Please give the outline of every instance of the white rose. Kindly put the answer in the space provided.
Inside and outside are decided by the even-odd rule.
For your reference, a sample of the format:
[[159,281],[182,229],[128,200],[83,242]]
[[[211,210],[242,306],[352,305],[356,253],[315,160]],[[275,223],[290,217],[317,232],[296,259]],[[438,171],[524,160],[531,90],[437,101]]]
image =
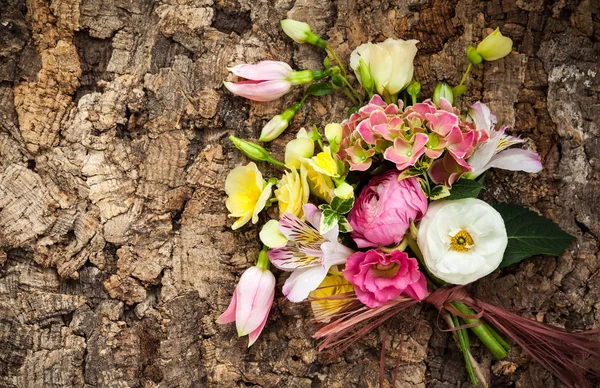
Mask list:
[[350,59],[350,65],[358,78],[362,83],[359,71],[360,59],[364,61],[369,68],[378,93],[384,97],[393,96],[408,86],[412,79],[414,70],[413,61],[417,51],[416,45],[419,40],[397,40],[389,38],[383,42],[376,44],[368,43],[357,47],[352,53]]
[[462,285],[473,282],[493,272],[501,263],[508,241],[504,222],[500,214],[488,204],[478,199],[470,198],[458,200],[442,200],[433,202],[429,207],[419,226],[417,241],[419,247],[423,253],[425,264],[433,275],[448,283]]

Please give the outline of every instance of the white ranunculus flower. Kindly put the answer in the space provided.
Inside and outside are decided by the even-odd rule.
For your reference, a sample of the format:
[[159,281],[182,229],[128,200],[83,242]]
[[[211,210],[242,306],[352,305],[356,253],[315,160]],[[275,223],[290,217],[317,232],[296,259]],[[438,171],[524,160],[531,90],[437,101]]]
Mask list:
[[350,59],[350,65],[358,78],[362,83],[359,71],[360,59],[362,59],[369,68],[372,77],[374,81],[378,93],[384,97],[393,96],[408,86],[412,79],[414,70],[413,61],[417,51],[416,44],[420,41],[416,40],[406,40],[389,38],[383,42],[376,44],[369,43],[361,45],[352,52]]
[[444,281],[452,284],[463,285],[473,282],[493,272],[501,263],[508,241],[507,234],[504,222],[500,214],[488,204],[480,200],[472,198],[457,200],[442,200],[433,202],[421,222],[418,230],[417,243],[423,254],[426,266],[433,275]]

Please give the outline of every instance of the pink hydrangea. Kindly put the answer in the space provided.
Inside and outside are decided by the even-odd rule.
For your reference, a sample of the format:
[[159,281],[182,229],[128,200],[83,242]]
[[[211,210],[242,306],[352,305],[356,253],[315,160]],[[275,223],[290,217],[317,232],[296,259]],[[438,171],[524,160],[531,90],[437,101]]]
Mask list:
[[359,248],[384,246],[400,243],[410,225],[411,220],[416,221],[421,220],[427,209],[427,200],[416,178],[409,178],[398,181],[399,171],[391,170],[383,174],[375,177],[362,190],[348,216],[348,220],[354,230],[350,234]]
[[[339,156],[349,164],[351,170],[365,171],[370,168],[374,159],[379,155],[384,159],[395,163],[398,170],[403,171],[416,165],[423,157],[433,161],[449,153],[455,165],[459,165],[463,171],[470,171],[465,160],[471,156],[477,146],[488,141],[489,135],[488,131],[482,128],[478,128],[470,122],[462,120],[458,110],[442,98],[438,107],[429,100],[409,106],[402,112],[403,105],[387,104],[376,94],[368,104],[342,123],[344,131]],[[438,173],[433,180],[437,183],[447,183],[456,180],[448,178],[449,173],[441,177],[442,161],[437,166]]]
[[417,260],[409,257],[407,253],[400,251],[394,251],[387,254],[374,249],[364,252],[357,252],[348,257],[343,274],[346,279],[354,285],[354,289],[358,299],[370,308],[378,307],[403,294],[415,299],[422,300],[427,294],[427,286],[425,276],[419,271]]

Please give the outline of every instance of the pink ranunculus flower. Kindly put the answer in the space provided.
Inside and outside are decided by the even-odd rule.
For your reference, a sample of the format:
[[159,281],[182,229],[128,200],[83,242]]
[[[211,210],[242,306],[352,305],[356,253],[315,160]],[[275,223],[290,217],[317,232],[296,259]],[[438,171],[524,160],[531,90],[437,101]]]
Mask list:
[[367,186],[363,188],[348,216],[348,220],[353,229],[351,235],[359,248],[384,246],[400,243],[410,225],[410,220],[419,221],[424,215],[427,209],[427,200],[416,178],[409,178],[398,181],[399,171],[392,170],[371,179]]
[[419,271],[417,260],[409,257],[407,253],[400,251],[394,251],[387,254],[374,249],[364,252],[357,252],[348,257],[343,274],[346,279],[354,285],[357,298],[370,308],[378,307],[403,294],[415,299],[422,300],[427,294],[427,286],[425,276]]
[[267,320],[274,298],[274,292],[276,281],[274,275],[267,269],[262,269],[256,266],[247,269],[242,275],[234,291],[231,303],[225,312],[217,319],[217,323],[222,324],[230,323],[235,321],[238,334],[240,336],[249,335],[249,340],[248,348],[254,343],[262,331]]

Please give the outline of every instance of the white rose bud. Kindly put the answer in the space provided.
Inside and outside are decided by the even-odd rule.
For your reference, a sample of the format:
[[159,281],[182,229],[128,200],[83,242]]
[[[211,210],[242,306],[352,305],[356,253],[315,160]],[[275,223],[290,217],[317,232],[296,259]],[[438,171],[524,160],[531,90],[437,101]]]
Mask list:
[[376,44],[367,43],[360,46],[351,53],[350,64],[358,79],[361,80],[360,69],[360,60],[362,59],[369,69],[374,82],[377,92],[384,97],[389,97],[395,95],[408,86],[412,79],[414,70],[413,61],[417,51],[416,45],[418,40],[397,40],[389,38],[383,42]]
[[444,200],[434,201],[430,206],[420,224],[417,237],[417,243],[423,254],[426,266],[433,275],[448,283],[462,285],[473,282],[493,272],[501,263],[508,241],[504,222],[500,214],[488,204],[480,200],[472,198],[457,200]]

